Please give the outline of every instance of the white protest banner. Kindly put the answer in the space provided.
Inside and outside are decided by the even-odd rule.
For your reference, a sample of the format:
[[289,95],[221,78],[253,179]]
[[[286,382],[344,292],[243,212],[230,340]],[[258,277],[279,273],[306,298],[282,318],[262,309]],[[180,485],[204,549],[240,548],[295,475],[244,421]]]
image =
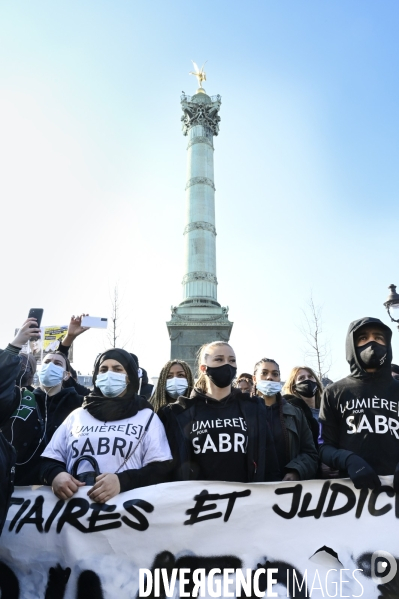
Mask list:
[[[130,599],[161,596],[187,597],[194,596],[235,597],[242,582],[242,596],[309,597],[362,597],[366,599],[399,597],[399,574],[395,575],[399,556],[399,537],[398,533],[399,501],[392,489],[392,477],[386,477],[379,492],[357,491],[349,480],[314,481],[250,484],[194,481],[172,483],[136,489],[119,495],[104,505],[91,502],[83,488],[67,502],[57,499],[48,487],[16,487],[0,543],[0,587],[2,599]],[[269,579],[268,595],[263,595]]]

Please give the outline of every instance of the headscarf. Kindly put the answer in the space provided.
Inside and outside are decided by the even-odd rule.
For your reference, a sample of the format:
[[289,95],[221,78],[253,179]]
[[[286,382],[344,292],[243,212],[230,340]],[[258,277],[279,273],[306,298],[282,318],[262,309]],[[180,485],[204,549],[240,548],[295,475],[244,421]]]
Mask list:
[[[139,388],[139,381],[137,364],[129,352],[122,349],[117,348],[104,351],[96,360],[93,373],[93,390],[85,399],[82,406],[85,409],[94,417],[104,422],[109,421],[120,420],[134,416],[140,410],[146,408],[153,409],[151,405],[144,399],[138,396],[137,392]],[[108,359],[113,359],[119,362],[123,366],[126,371],[129,381],[125,395],[123,397],[109,398],[105,397],[96,385],[96,381],[101,364]]]

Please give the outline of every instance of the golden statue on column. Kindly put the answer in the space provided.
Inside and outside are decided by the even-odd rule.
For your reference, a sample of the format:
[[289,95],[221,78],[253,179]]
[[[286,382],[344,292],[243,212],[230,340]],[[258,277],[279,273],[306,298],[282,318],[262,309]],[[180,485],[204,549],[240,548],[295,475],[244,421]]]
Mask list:
[[202,81],[206,81],[206,74],[204,70],[204,67],[206,63],[204,63],[200,70],[197,65],[193,60],[192,62],[195,70],[194,72],[190,72],[189,74],[194,75],[197,79],[199,84],[199,88],[196,93],[205,93],[205,91],[202,86]]

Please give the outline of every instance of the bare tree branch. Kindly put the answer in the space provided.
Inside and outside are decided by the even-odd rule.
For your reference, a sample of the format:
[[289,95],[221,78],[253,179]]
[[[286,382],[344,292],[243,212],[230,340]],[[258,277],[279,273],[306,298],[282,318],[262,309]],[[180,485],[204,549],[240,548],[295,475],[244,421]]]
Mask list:
[[112,347],[119,347],[124,349],[129,342],[131,341],[132,335],[122,344],[121,339],[123,339],[122,330],[122,326],[127,316],[122,316],[122,311],[123,303],[118,284],[116,283],[110,295],[111,309],[111,327],[108,333],[108,340]]
[[322,307],[315,304],[312,293],[307,304],[307,308],[302,310],[303,314],[302,324],[299,329],[304,337],[306,346],[304,353],[305,360],[310,362],[313,369],[317,372],[319,379],[328,378],[328,374],[331,367],[331,353],[329,341],[325,339],[323,329],[324,327],[322,315]]

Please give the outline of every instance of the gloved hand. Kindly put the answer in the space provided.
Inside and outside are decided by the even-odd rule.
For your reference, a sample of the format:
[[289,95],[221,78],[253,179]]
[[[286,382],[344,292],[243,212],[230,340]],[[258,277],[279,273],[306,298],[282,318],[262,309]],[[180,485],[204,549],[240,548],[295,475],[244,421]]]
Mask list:
[[395,493],[399,494],[399,463],[398,463],[395,469],[393,482],[393,486]]
[[364,460],[359,456],[355,454],[351,454],[346,461],[346,467],[350,478],[357,489],[365,488],[378,490],[381,486],[381,482],[373,468]]

